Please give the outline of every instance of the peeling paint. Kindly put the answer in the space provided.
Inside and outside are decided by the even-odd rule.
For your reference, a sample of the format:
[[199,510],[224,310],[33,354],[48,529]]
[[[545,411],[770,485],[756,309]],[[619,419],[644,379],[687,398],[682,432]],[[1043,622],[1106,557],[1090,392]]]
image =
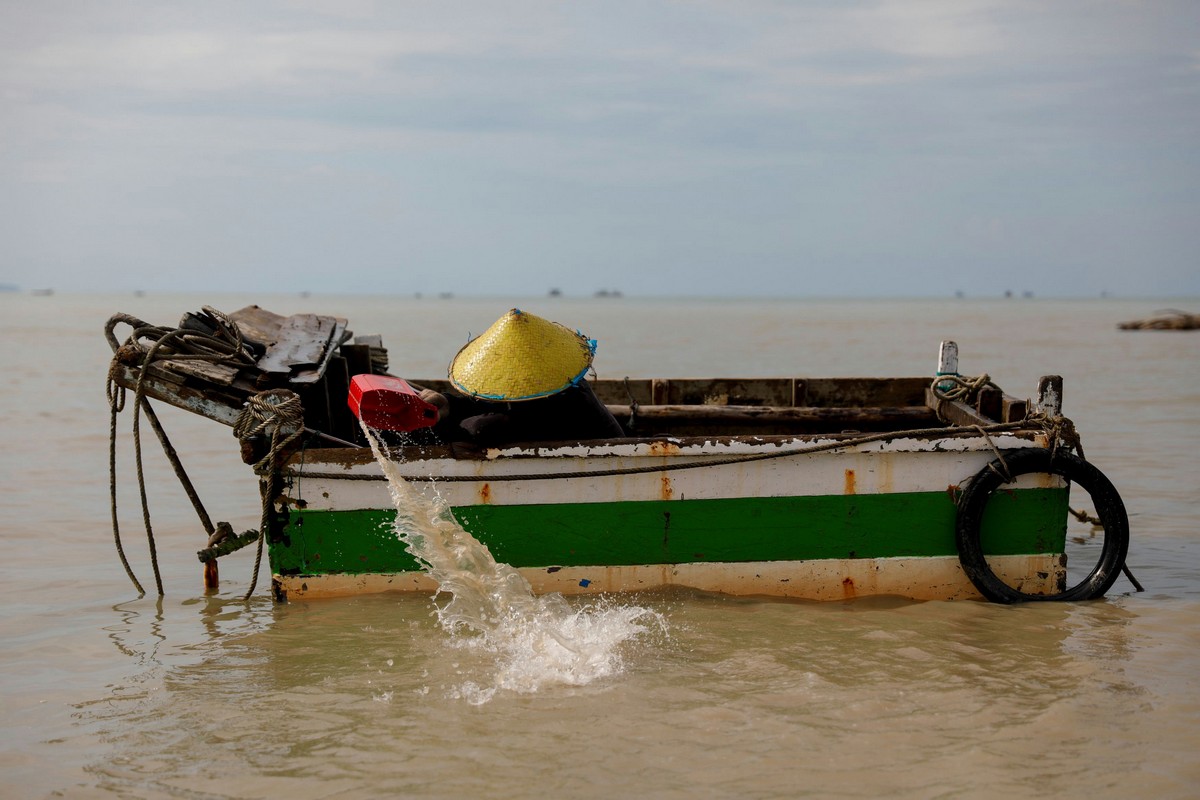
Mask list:
[[680,454],[680,448],[679,444],[673,441],[667,441],[657,440],[649,443],[649,454],[653,456],[675,456]]

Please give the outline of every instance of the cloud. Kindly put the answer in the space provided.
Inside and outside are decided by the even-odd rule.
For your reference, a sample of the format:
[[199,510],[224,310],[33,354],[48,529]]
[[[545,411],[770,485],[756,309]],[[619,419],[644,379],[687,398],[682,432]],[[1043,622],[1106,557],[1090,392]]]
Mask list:
[[416,265],[417,280],[444,280],[458,289],[591,281],[596,270],[613,270],[628,290],[667,291],[685,275],[690,290],[721,292],[737,286],[788,287],[794,265],[813,265],[811,284],[846,293],[863,270],[878,269],[878,291],[929,291],[933,277],[914,287],[898,276],[950,274],[967,261],[1018,273],[1037,261],[1077,268],[1058,231],[1118,279],[1140,245],[1154,251],[1172,277],[1197,249],[1197,235],[1173,220],[1194,218],[1200,132],[1196,39],[1200,16],[1190,3],[1070,5],[930,0],[846,4],[822,2],[336,3],[94,3],[53,1],[0,9],[0,231],[11,252],[0,279],[21,281],[22,269],[58,270],[63,277],[98,258],[136,269],[223,278],[305,274],[317,282],[340,257],[383,272],[399,261]]

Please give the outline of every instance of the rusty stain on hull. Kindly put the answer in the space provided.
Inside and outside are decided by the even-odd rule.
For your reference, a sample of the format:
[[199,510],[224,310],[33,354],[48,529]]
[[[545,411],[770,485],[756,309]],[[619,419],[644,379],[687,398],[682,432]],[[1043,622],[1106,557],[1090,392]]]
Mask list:
[[845,469],[844,488],[844,494],[848,495],[852,495],[856,494],[856,474],[854,469]]
[[485,482],[480,487],[478,492],[480,503],[486,505],[491,504],[492,498],[490,484]]
[[661,477],[661,490],[660,495],[662,500],[672,500],[674,492],[672,483],[669,475],[663,474]]
[[649,443],[649,454],[652,456],[676,456],[680,454],[680,447],[676,442],[666,441],[653,441]]

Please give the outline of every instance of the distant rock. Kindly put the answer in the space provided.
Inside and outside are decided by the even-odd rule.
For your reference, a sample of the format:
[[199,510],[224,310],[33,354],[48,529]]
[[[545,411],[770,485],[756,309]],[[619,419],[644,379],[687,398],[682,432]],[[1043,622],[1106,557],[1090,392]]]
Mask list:
[[1118,328],[1124,330],[1195,330],[1200,329],[1200,315],[1181,311],[1169,310],[1162,312],[1157,316],[1145,319],[1119,323]]

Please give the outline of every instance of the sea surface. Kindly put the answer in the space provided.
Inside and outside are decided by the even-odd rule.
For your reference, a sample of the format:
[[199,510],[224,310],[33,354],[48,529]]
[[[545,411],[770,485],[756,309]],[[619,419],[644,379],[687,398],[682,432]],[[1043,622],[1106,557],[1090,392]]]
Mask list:
[[[0,798],[140,798],[779,798],[974,797],[1195,798],[1200,790],[1200,332],[1118,331],[1117,323],[1173,307],[1200,312],[1200,299],[702,300],[198,295],[86,296],[0,293],[0,419],[6,444],[0,466]],[[118,517],[130,563],[152,595],[138,597],[114,551],[109,495],[106,319],[118,311],[170,327],[205,304],[227,312],[253,303],[283,314],[307,312],[344,316],[355,333],[381,333],[395,374],[417,379],[443,376],[450,356],[512,306],[574,326],[600,342],[595,367],[599,377],[812,376],[932,376],[941,339],[958,341],[963,374],[987,374],[1010,394],[1031,397],[1042,374],[1064,376],[1064,410],[1080,431],[1086,455],[1120,488],[1133,530],[1128,563],[1145,592],[1121,577],[1104,601],[1001,606],[978,602],[914,602],[890,598],[819,604],[664,592],[569,605],[586,622],[605,668],[580,673],[483,644],[468,630],[447,628],[429,597],[383,596],[273,604],[264,571],[249,602],[253,547],[222,560],[220,592],[206,596],[195,552],[205,544],[202,529],[149,431],[144,431],[144,474],[166,596],[155,596],[138,493],[128,410],[117,418]],[[211,516],[242,530],[258,526],[257,485],[228,428],[172,408],[159,414]]]

